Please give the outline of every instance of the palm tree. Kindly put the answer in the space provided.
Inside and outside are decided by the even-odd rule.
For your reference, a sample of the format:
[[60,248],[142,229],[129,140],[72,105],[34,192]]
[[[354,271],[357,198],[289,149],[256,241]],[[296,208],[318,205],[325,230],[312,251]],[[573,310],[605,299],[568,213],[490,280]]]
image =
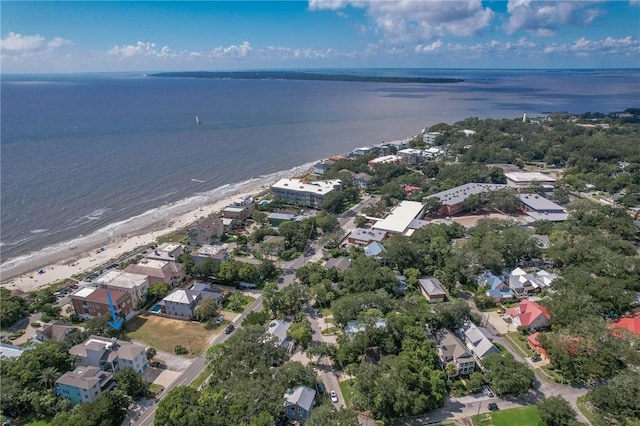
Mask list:
[[445,365],[445,371],[447,374],[449,378],[450,378],[456,375],[458,371],[457,372],[457,367],[455,363],[454,362],[450,362]]
[[54,367],[48,367],[43,369],[39,377],[39,383],[50,389],[54,386],[57,379],[60,375],[59,371]]

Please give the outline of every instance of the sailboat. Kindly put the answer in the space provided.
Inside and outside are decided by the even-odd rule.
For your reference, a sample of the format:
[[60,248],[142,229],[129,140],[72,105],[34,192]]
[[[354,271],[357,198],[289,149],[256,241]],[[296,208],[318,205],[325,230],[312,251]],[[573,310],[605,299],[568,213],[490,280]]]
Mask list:
[[197,125],[201,125],[201,122],[198,116],[196,115],[194,124]]

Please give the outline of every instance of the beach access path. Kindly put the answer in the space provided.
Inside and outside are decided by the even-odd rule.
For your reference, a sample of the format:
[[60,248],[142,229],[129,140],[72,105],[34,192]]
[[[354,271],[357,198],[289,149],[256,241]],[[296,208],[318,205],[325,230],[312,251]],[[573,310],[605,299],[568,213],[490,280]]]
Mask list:
[[[218,212],[238,198],[248,196],[256,196],[264,191],[268,187],[261,186],[249,192],[231,194],[211,204],[197,208],[173,218],[159,223],[136,234],[114,236],[111,241],[96,241],[91,246],[77,247],[72,250],[65,248],[58,253],[54,253],[32,258],[14,266],[10,260],[0,265],[0,285],[12,291],[30,292],[52,284],[78,275],[82,276],[108,265],[128,253],[149,245],[155,243],[157,238],[176,232],[189,226],[201,219]],[[39,274],[40,269],[45,272]]]

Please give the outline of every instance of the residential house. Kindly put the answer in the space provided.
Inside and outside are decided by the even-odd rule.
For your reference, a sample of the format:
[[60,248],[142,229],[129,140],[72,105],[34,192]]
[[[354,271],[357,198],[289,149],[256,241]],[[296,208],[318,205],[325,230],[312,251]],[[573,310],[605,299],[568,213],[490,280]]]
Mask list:
[[524,296],[536,293],[540,291],[541,287],[534,275],[526,272],[520,268],[515,268],[508,277],[509,286],[517,296]]
[[403,149],[409,148],[413,138],[405,138],[405,139],[388,142],[384,142],[383,144],[387,146],[389,146],[395,148],[396,152]]
[[175,287],[186,279],[186,274],[181,263],[149,259],[143,259],[137,264],[128,265],[123,271],[134,274],[145,275],[147,278],[149,285],[151,285],[162,282]]
[[340,180],[309,181],[308,179],[296,179],[282,178],[271,186],[271,192],[274,201],[288,204],[317,209],[321,208],[327,195],[332,192],[342,189],[342,184]]
[[94,284],[99,287],[104,289],[121,291],[128,294],[131,298],[133,306],[140,300],[145,298],[149,287],[148,276],[139,274],[116,270],[112,270],[94,280]]
[[0,359],[6,358],[8,359],[19,358],[26,349],[21,347],[9,344],[4,343],[0,343]]
[[425,149],[422,154],[424,158],[429,159],[433,159],[441,156],[445,154],[446,153],[442,148],[436,147],[430,147],[432,148]]
[[551,322],[550,320],[551,316],[548,310],[544,307],[535,302],[533,302],[526,300],[522,300],[518,306],[514,308],[508,308],[507,311],[513,319],[513,323],[517,326],[521,326],[531,331],[547,328],[551,326]]
[[553,273],[548,272],[545,270],[540,270],[534,274],[536,280],[541,288],[546,288],[550,287],[553,281],[558,278],[558,275]]
[[265,237],[263,241],[260,245],[260,249],[263,254],[269,256],[278,256],[281,252],[285,250],[285,238],[281,236],[274,236],[270,235]]
[[292,353],[295,347],[293,340],[289,335],[288,337],[288,331],[292,323],[288,321],[276,320],[272,320],[269,324],[266,331],[268,335],[270,335],[274,337],[278,346],[282,347],[286,350],[288,354]]
[[442,285],[438,279],[434,277],[424,277],[419,279],[420,290],[426,299],[431,303],[436,303],[445,301],[447,294]]
[[425,198],[429,199],[436,198],[441,202],[441,206],[437,213],[446,216],[450,216],[463,211],[464,207],[463,202],[472,195],[477,195],[486,192],[495,191],[506,188],[507,185],[500,184],[478,183],[468,183],[447,190],[436,193]]
[[492,300],[499,303],[502,302],[512,300],[514,296],[513,292],[504,280],[502,276],[497,276],[489,271],[486,271],[475,280],[479,283],[478,284],[487,288],[486,295],[492,298]]
[[539,332],[535,332],[527,337],[527,342],[529,347],[535,352],[540,355],[543,359],[547,359],[549,358],[548,354],[544,348],[540,343],[538,339],[540,334]]
[[112,374],[99,368],[90,366],[86,367],[81,366],[76,368],[72,372],[67,372],[57,379],[54,391],[56,395],[67,399],[74,405],[82,403],[95,402],[103,393],[112,389],[115,384]]
[[223,222],[221,218],[213,216],[210,216],[197,224],[197,226],[193,229],[194,241],[196,245],[211,244],[215,239],[220,238],[224,234],[225,230]]
[[335,162],[331,162],[330,160],[324,160],[315,164],[314,164],[312,173],[316,175],[322,175],[328,171],[333,163]]
[[423,155],[423,150],[410,148],[397,151],[397,155],[403,158],[403,162],[409,165],[420,165],[422,161]]
[[116,373],[124,368],[131,368],[138,374],[142,374],[148,367],[145,347],[134,343],[119,340],[115,338],[109,338],[91,335],[86,341],[81,344],[74,346],[69,350],[69,354],[78,356],[80,365],[97,367],[105,371],[109,371]]
[[[122,315],[129,319],[135,314],[133,301],[129,294],[119,290],[111,290],[89,286],[78,289],[70,295],[71,303],[76,314],[84,318],[90,318],[100,316],[111,313],[111,304],[117,315]],[[111,302],[109,300],[110,296]]]
[[339,257],[337,258],[332,258],[327,261],[323,267],[327,270],[332,269],[341,270],[345,270],[351,267],[351,261],[349,258],[345,257]]
[[487,355],[500,353],[499,349],[493,344],[493,335],[484,327],[479,327],[469,321],[458,331],[464,341],[466,346],[475,358],[477,363],[481,366],[483,360]]
[[235,220],[244,221],[252,215],[254,207],[253,202],[253,198],[249,196],[237,199],[231,204],[222,209],[222,214],[223,218],[229,218]]
[[347,242],[350,244],[360,245],[364,246],[373,242],[380,242],[384,240],[387,236],[387,232],[383,230],[376,229],[356,228],[351,232],[347,238]]
[[284,396],[285,400],[284,405],[287,417],[292,420],[303,422],[307,420],[315,403],[315,399],[316,391],[306,386],[299,386],[295,388],[287,391]]
[[[452,333],[447,330],[441,331],[441,335],[438,342],[437,352],[443,368],[447,373],[449,377],[454,377],[460,375],[468,375],[474,372],[475,366],[475,360],[471,353],[467,350],[466,346]],[[452,362],[455,366],[455,371],[448,371],[446,365]]]
[[145,255],[146,258],[165,261],[177,261],[178,257],[182,254],[184,250],[184,246],[182,244],[170,243],[163,243]]
[[624,329],[640,337],[640,316],[635,317],[626,317],[615,320],[610,326],[610,329],[614,330],[617,329]]
[[383,244],[382,244],[378,242],[373,242],[364,247],[364,252],[367,257],[370,257],[381,258],[382,254],[387,251],[386,250],[386,249]]
[[385,231],[389,234],[403,234],[408,230],[410,225],[414,220],[422,215],[424,211],[424,207],[422,203],[414,201],[407,201],[405,200],[396,206],[386,218],[375,223],[371,228],[374,229]]
[[220,305],[222,302],[223,291],[219,290],[211,287],[210,283],[202,281],[194,281],[188,290],[200,292],[200,300],[211,299],[217,304]]
[[366,173],[362,172],[358,173],[353,176],[354,181],[355,185],[356,183],[360,188],[365,189],[368,187],[369,183],[373,178],[372,176]]
[[212,245],[210,244],[204,244],[199,248],[193,251],[190,255],[196,265],[202,263],[207,259],[211,259],[216,262],[221,262],[225,261],[229,259],[228,246],[227,244]]
[[67,321],[60,319],[43,325],[42,327],[36,330],[34,339],[41,341],[52,340],[58,342],[63,342],[68,335],[78,332],[80,328],[70,325]]
[[272,226],[276,227],[280,225],[281,223],[291,221],[295,219],[296,218],[296,214],[290,213],[272,213],[267,216],[268,220],[271,225]]
[[[351,336],[358,333],[363,331],[367,328],[367,324],[363,322],[359,322],[355,320],[350,320],[352,321],[348,321],[344,328],[344,336]],[[387,325],[385,318],[377,318],[373,323],[368,325],[381,330],[386,329]]]
[[197,291],[186,289],[177,289],[162,299],[162,303],[164,306],[164,311],[167,315],[187,319],[192,319],[194,312],[194,310],[201,299],[201,295],[199,291]]
[[367,147],[363,147],[355,148],[352,152],[352,154],[357,157],[365,156],[373,154],[377,151],[375,147],[365,146]]

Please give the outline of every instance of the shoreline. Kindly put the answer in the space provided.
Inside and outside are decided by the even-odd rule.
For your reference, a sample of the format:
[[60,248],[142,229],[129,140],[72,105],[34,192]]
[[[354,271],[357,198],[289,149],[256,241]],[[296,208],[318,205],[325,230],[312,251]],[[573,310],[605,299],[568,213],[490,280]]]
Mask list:
[[[153,224],[137,231],[114,236],[109,240],[88,242],[84,244],[78,244],[70,253],[68,247],[53,252],[49,254],[41,254],[18,264],[2,268],[2,281],[0,285],[12,291],[30,292],[79,274],[87,274],[103,265],[141,247],[155,243],[157,238],[185,229],[211,214],[219,212],[225,207],[239,197],[250,196],[254,197],[262,193],[270,187],[262,183],[249,190],[239,191],[228,194],[215,201]],[[41,275],[38,270],[45,270]]]

